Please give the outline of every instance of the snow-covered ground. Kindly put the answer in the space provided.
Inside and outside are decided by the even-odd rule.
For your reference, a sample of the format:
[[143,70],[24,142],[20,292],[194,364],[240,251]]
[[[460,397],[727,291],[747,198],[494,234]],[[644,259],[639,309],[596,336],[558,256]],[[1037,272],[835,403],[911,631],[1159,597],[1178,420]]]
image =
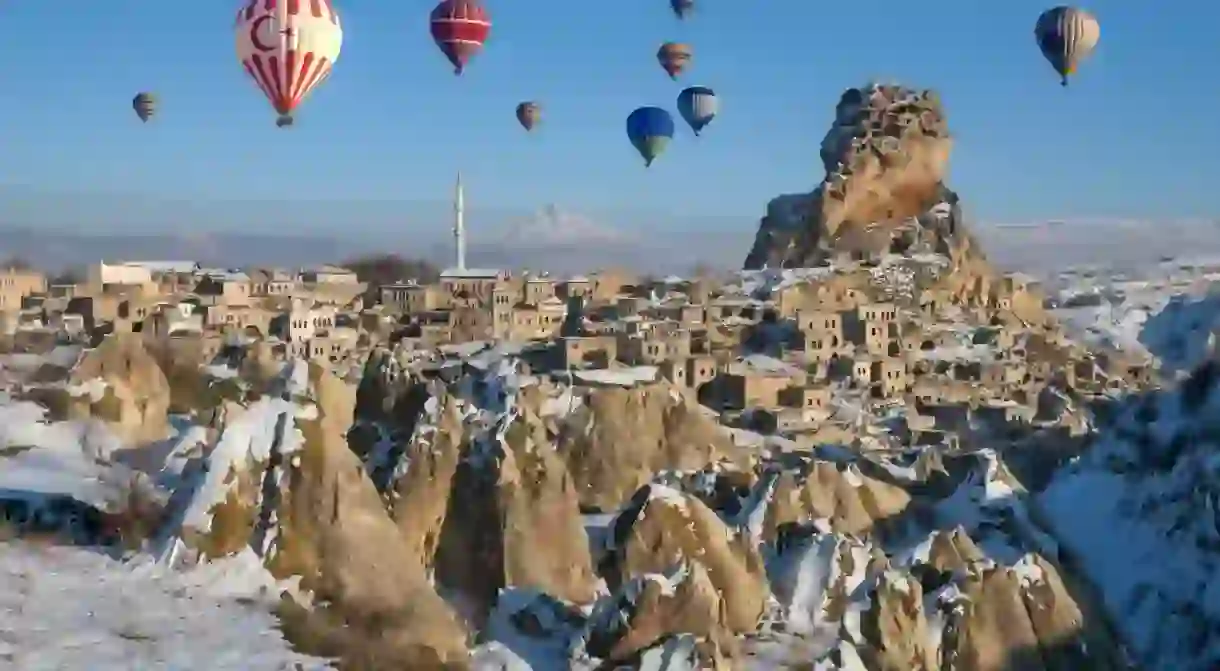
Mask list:
[[1093,267],[1068,269],[1049,279],[1046,286],[1048,296],[1055,305],[1053,312],[1073,332],[1087,342],[1112,346],[1128,351],[1150,354],[1160,360],[1162,370],[1171,373],[1190,369],[1206,354],[1210,332],[1220,326],[1220,295],[1212,287],[1220,277],[1211,262],[1177,260],[1144,266],[1136,269],[1120,269]]
[[125,564],[92,551],[69,547],[47,547],[0,542],[0,668],[40,671],[221,670],[331,669],[327,662],[294,653],[281,636],[276,619],[263,604],[231,595],[249,590],[251,574],[237,562],[199,572],[177,573],[148,563]]
[[1038,498],[1043,518],[1100,592],[1110,615],[1144,668],[1169,671],[1209,671],[1220,667],[1220,528],[1217,524],[1217,509],[1220,498],[1220,456],[1220,381],[1215,370],[1207,366],[1178,388],[1133,401],[1086,455],[1060,473]]

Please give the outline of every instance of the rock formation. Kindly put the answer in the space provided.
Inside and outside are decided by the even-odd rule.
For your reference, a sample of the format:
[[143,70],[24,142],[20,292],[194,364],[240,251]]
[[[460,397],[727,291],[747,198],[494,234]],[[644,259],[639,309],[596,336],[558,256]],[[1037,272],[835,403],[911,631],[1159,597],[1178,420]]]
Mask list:
[[166,438],[169,432],[168,418],[170,387],[157,362],[144,347],[138,335],[126,334],[111,334],[95,348],[85,351],[69,372],[65,382],[36,387],[27,392],[27,397],[46,405],[54,419],[96,419],[105,422],[126,445],[141,445]]
[[835,120],[822,141],[820,154],[826,175],[811,194],[781,196],[771,201],[744,265],[745,269],[815,267],[834,260],[865,260],[889,253],[904,254],[931,252],[952,257],[957,264],[982,263],[981,251],[964,226],[957,195],[944,186],[943,180],[952,142],[938,95],[929,90],[919,91],[900,86],[874,84],[845,91],[836,107]]
[[297,612],[290,620],[296,632],[321,653],[342,656],[358,668],[378,668],[376,664],[424,665],[430,668],[466,660],[466,633],[429,583],[419,551],[399,531],[355,454],[348,448],[345,437],[355,406],[354,390],[315,365],[294,361],[284,366],[274,393],[256,400],[247,407],[232,404],[214,446],[186,468],[187,480],[171,502],[176,517],[164,541],[164,554],[171,562],[212,559],[253,552],[277,580],[295,579],[321,608]]

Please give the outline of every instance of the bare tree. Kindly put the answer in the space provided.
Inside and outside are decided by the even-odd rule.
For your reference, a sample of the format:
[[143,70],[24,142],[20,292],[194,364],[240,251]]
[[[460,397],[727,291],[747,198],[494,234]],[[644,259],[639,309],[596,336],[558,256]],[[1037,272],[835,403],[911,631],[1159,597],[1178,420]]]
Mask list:
[[408,259],[392,254],[373,254],[347,260],[339,265],[356,273],[358,280],[367,283],[366,301],[374,302],[379,295],[381,286],[402,281],[413,280],[423,284],[436,282],[439,278],[439,270],[431,263],[422,259]]
[[13,255],[0,262],[0,269],[18,271],[26,271],[33,270],[34,266],[26,259],[18,255]]

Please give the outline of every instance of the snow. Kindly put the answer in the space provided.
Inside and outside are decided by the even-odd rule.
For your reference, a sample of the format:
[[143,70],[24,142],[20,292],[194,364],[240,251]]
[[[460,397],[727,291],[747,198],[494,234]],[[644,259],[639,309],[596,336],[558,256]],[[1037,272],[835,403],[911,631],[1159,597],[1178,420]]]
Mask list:
[[573,376],[577,381],[588,384],[599,384],[629,387],[642,383],[655,382],[658,376],[658,368],[654,366],[638,366],[636,367],[572,371]]
[[1146,668],[1187,671],[1216,668],[1217,656],[1208,659],[1183,641],[1174,644],[1177,637],[1186,633],[1172,611],[1192,603],[1213,621],[1220,617],[1220,600],[1209,586],[1216,584],[1216,562],[1178,543],[1168,547],[1164,530],[1125,513],[1124,492],[1129,485],[1121,476],[1084,472],[1055,482],[1039,497],[1049,523],[1059,539],[1099,589],[1108,610],[1134,651],[1145,659]]
[[1214,522],[1220,482],[1215,439],[1220,407],[1216,378],[1203,369],[1179,389],[1132,401],[1090,451],[1056,477],[1037,499],[1045,523],[1053,530],[1069,555],[1098,588],[1108,611],[1144,668],[1188,671],[1217,668],[1220,663],[1220,590],[1216,587],[1220,570],[1220,535]]
[[300,448],[302,439],[291,418],[295,418],[298,406],[290,401],[264,397],[229,419],[220,440],[208,457],[208,466],[196,488],[183,517],[182,526],[205,532],[210,529],[213,508],[225,500],[231,487],[237,485],[232,474],[244,471],[248,464],[267,462],[277,442],[279,451],[284,454],[290,454]]
[[317,670],[331,668],[326,661],[295,654],[281,637],[276,619],[267,611],[240,604],[224,594],[217,594],[205,576],[152,570],[145,566],[125,564],[83,549],[63,547],[36,547],[0,542],[0,665],[16,669],[88,669],[92,671],[126,671],[130,669],[200,670],[295,669]]
[[67,393],[75,397],[88,396],[91,402],[96,403],[102,400],[109,385],[103,378],[96,377],[77,384],[71,384],[66,386]]
[[238,377],[239,373],[238,371],[226,365],[209,365],[204,368],[205,372],[212,377],[218,379],[229,379]]
[[50,497],[66,496],[101,509],[107,509],[118,497],[123,479],[116,476],[119,472],[101,462],[120,446],[118,439],[100,422],[45,422],[45,409],[27,401],[0,406],[0,456],[0,472],[0,499],[37,500]]

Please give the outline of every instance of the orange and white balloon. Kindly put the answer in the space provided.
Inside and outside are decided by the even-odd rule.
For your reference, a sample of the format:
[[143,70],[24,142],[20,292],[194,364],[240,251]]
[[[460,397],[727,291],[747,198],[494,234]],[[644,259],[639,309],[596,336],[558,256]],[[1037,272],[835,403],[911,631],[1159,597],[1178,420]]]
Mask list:
[[341,50],[343,36],[339,16],[330,0],[247,0],[238,13],[235,29],[238,59],[278,113],[277,126],[292,125],[294,111],[309,94],[329,76]]

